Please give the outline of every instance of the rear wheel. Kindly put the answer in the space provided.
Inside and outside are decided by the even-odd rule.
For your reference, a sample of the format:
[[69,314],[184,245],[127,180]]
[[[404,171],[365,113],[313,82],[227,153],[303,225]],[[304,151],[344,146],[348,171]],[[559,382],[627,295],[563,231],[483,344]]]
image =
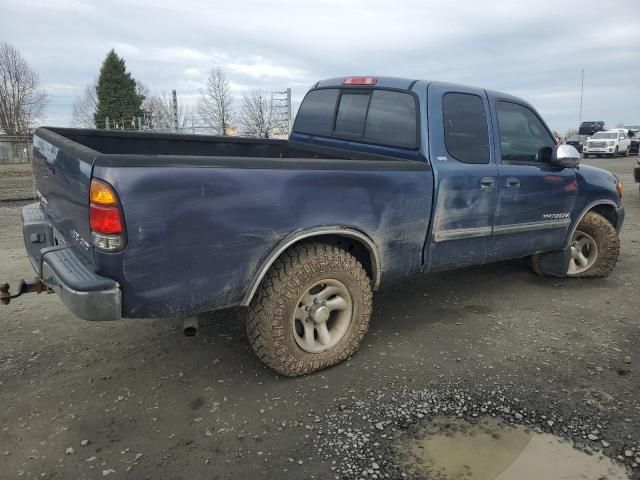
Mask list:
[[372,302],[372,292],[369,278],[363,267],[353,255],[337,247],[320,243],[298,245],[284,253],[272,266],[250,306],[247,323],[248,336],[254,351],[263,362],[277,372],[287,376],[297,376],[332,366],[352,356],[357,350],[368,328]]

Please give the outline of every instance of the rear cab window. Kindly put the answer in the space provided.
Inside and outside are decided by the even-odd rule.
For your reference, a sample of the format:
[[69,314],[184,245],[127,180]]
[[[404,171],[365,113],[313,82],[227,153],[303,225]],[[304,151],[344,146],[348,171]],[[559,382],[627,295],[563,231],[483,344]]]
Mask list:
[[333,118],[335,110],[335,106],[339,93],[339,89],[324,89],[320,90],[312,90],[306,95],[296,118],[294,130],[305,133],[323,136],[331,133],[333,129]]
[[419,146],[417,98],[409,92],[381,89],[336,88],[314,89],[307,94],[299,109],[293,130],[294,132],[371,144],[416,150]]
[[370,95],[365,93],[343,93],[340,97],[340,101],[337,112],[334,132],[339,135],[351,136],[358,138],[362,136],[365,123],[365,119],[370,98]]

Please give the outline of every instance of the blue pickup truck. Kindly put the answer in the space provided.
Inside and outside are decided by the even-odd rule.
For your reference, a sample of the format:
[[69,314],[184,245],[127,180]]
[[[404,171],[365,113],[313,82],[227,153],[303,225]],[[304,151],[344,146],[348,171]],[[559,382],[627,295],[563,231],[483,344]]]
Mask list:
[[195,317],[198,313],[235,306],[247,307],[247,334],[256,353],[273,370],[290,376],[308,373],[340,362],[356,352],[368,327],[373,291],[388,280],[413,274],[529,256],[537,274],[561,277],[604,277],[613,270],[619,251],[618,232],[624,220],[621,183],[610,172],[579,164],[580,154],[570,145],[557,145],[547,125],[528,102],[503,93],[459,85],[389,77],[347,77],[320,81],[304,96],[289,140],[254,139],[53,128],[39,128],[34,135],[33,173],[39,202],[25,207],[22,213],[25,246],[38,279],[12,290],[5,284],[2,288],[2,301],[30,291],[55,291],[74,315],[89,320],[114,320],[126,317]]

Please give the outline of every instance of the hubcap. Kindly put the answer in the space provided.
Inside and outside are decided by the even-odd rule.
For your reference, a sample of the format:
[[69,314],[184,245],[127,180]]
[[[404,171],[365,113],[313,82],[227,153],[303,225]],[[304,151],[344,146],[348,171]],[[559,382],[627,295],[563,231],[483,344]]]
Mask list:
[[598,248],[594,238],[584,232],[577,230],[572,237],[571,246],[571,257],[567,274],[572,275],[576,275],[585,272],[594,265],[598,255]]
[[350,327],[353,313],[353,304],[351,296],[346,286],[340,281],[333,279],[326,279],[315,283],[300,297],[293,314],[292,323],[293,336],[299,347],[308,353],[320,353],[330,349],[340,342]]

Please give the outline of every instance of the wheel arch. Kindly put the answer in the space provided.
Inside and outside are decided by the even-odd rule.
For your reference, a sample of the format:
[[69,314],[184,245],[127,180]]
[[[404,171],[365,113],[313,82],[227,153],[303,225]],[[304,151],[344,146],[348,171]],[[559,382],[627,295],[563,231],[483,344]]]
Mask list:
[[240,304],[242,306],[248,306],[265,276],[273,264],[284,252],[298,244],[310,241],[320,241],[339,246],[353,254],[363,265],[370,277],[373,290],[377,289],[380,283],[382,270],[380,258],[377,246],[370,237],[358,230],[346,227],[337,227],[322,227],[295,232],[287,237],[276,246],[262,263],[259,269],[254,275],[249,287],[246,291]]
[[566,240],[566,246],[568,246],[578,226],[586,214],[593,211],[601,215],[605,218],[615,227],[617,224],[617,206],[615,202],[611,200],[600,200],[590,203],[584,208],[572,227]]

